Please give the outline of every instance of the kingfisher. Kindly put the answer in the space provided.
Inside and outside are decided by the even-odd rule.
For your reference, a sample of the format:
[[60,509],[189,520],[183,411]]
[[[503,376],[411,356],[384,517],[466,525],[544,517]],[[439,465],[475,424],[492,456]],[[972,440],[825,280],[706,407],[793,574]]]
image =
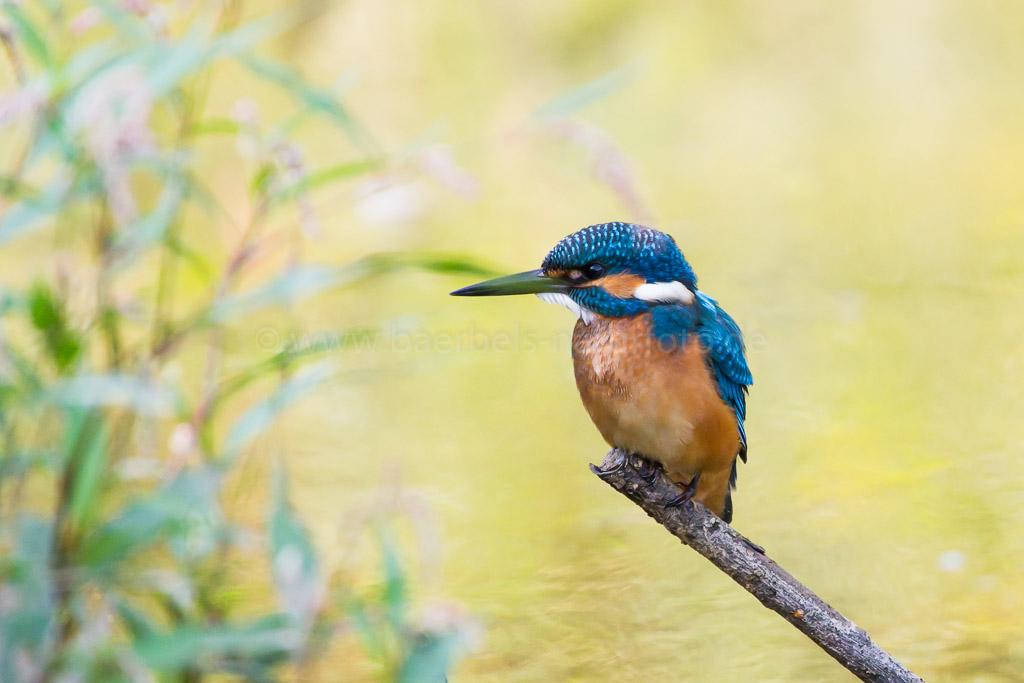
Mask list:
[[562,239],[545,257],[539,269],[494,279],[450,292],[455,296],[490,296],[535,294],[544,301],[565,306],[577,317],[572,339],[572,354],[576,384],[588,414],[608,444],[640,458],[645,476],[656,477],[660,469],[684,489],[669,505],[681,505],[696,499],[728,523],[733,518],[731,491],[735,488],[738,459],[746,462],[747,442],[744,425],[747,391],[752,382],[740,328],[713,298],[698,289],[695,273],[671,236],[654,229],[630,223],[614,222],[588,226]]

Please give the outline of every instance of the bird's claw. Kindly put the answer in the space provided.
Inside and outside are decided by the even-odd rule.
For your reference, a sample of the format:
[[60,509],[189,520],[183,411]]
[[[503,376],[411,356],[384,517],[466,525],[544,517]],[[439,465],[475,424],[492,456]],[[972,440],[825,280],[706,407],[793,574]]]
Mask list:
[[692,499],[696,492],[698,483],[700,476],[700,472],[692,478],[690,482],[684,485],[681,493],[677,496],[665,503],[665,507],[679,507],[684,505]]
[[590,466],[591,470],[597,475],[602,478],[620,472],[625,466],[623,461],[620,461],[608,469],[603,469],[601,466],[592,464]]
[[661,470],[660,466],[646,458],[637,456],[638,463],[634,465],[637,472],[648,485],[652,485],[656,481]]
[[[606,469],[599,465],[590,464],[590,467],[593,472],[599,476],[603,477],[621,472],[629,461],[629,455],[625,455],[620,453],[614,461],[614,464]],[[609,455],[610,456],[617,451],[612,451]]]

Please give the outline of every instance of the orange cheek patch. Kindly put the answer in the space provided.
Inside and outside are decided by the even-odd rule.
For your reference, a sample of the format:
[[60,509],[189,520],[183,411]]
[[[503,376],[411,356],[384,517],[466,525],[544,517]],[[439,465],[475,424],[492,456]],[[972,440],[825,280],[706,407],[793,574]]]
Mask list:
[[586,286],[600,286],[612,295],[619,298],[632,298],[637,287],[645,283],[645,279],[637,275],[628,273],[620,273],[610,275],[587,284]]

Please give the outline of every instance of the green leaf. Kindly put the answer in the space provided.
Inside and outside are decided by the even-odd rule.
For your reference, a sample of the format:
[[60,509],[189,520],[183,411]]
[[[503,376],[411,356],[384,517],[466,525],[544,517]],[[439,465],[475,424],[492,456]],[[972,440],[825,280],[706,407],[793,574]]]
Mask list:
[[196,665],[201,666],[212,658],[236,657],[241,658],[288,655],[300,642],[300,633],[289,625],[287,618],[282,615],[274,615],[246,624],[232,624],[210,628],[187,626],[167,632],[157,633],[138,640],[134,646],[135,653],[148,667],[161,671],[172,671]]
[[337,267],[310,265],[295,268],[261,286],[218,301],[210,311],[209,318],[216,322],[225,322],[276,305],[287,305],[332,289],[354,284],[365,279],[409,269],[449,274],[493,275],[494,271],[478,264],[470,258],[453,255],[404,252],[377,254]]
[[249,183],[251,191],[255,194],[262,196],[266,191],[274,177],[275,173],[275,166],[271,163],[262,163]]
[[146,501],[138,501],[129,505],[118,517],[108,522],[84,539],[78,559],[82,566],[100,568],[126,559],[133,554],[164,540],[164,536],[176,519],[174,512],[158,502]]
[[318,560],[314,546],[308,532],[288,500],[287,491],[287,479],[279,462],[274,479],[273,505],[270,518],[269,530],[271,562],[280,602],[296,624],[308,630],[321,606],[324,592],[324,585],[321,579]]
[[8,342],[3,350],[9,365],[15,372],[1,377],[6,386],[16,391],[19,395],[30,399],[38,396],[43,391],[44,383],[39,373],[41,369],[25,354]]
[[[308,107],[300,107],[283,121],[274,127],[271,134],[283,139],[291,139],[302,124],[317,112],[313,109]],[[344,70],[334,83],[323,91],[337,101],[341,101],[349,91],[353,89],[357,81],[356,70],[350,67]]]
[[[410,253],[402,255],[404,259],[394,265],[404,268],[409,268],[444,274],[462,274],[486,276],[496,273],[493,269],[481,265],[471,257],[457,255]],[[383,272],[387,272],[386,266]]]
[[53,61],[46,41],[33,24],[14,2],[4,2],[2,6],[4,12],[10,20],[18,40],[23,45],[30,56],[43,66],[48,67],[52,65]]
[[90,407],[113,406],[131,408],[143,415],[167,415],[177,404],[177,395],[170,390],[137,376],[122,374],[98,374],[92,375],[82,374],[61,380],[51,386],[46,393],[45,400],[53,404],[71,407]]
[[376,327],[366,326],[335,331],[321,344],[296,345],[286,344],[282,350],[257,363],[251,365],[224,380],[218,389],[218,395],[222,400],[231,396],[252,383],[271,374],[280,373],[288,369],[293,369],[319,355],[341,351],[352,346],[359,348],[364,344],[372,344],[374,339],[383,334],[388,327],[383,325]]
[[395,252],[389,253],[372,254],[349,264],[343,267],[343,276],[337,285],[351,285],[367,279],[388,275],[406,270],[417,270],[442,274],[465,274],[484,277],[495,275],[495,270],[481,265],[471,258],[457,255],[411,252]]
[[108,456],[108,436],[106,428],[97,414],[91,411],[73,410],[69,414],[68,443],[68,469],[72,474],[68,518],[73,526],[80,529],[86,527],[89,521],[95,516],[99,495],[103,485],[105,468]]
[[397,551],[397,544],[387,531],[383,529],[377,529],[377,537],[380,548],[384,581],[381,598],[391,627],[397,634],[404,631],[404,618],[406,606],[406,576]]
[[[52,163],[48,156],[54,156],[56,161],[64,164],[66,168],[77,168],[81,177],[75,179],[79,186],[68,187],[64,179],[58,176],[53,181],[50,187],[44,188],[44,194],[36,196],[27,201],[39,203],[46,200],[46,193],[59,192],[57,209],[67,209],[71,207],[72,201],[83,195],[93,194],[102,189],[98,174],[92,169],[82,168],[79,162],[82,158],[80,149],[76,145],[71,134],[66,130],[64,113],[58,116],[48,116],[42,121],[43,125],[37,127],[32,145],[25,163],[25,169],[31,168],[42,160]],[[68,100],[66,99],[56,105],[63,111]]]
[[125,267],[135,262],[144,251],[162,242],[167,230],[177,216],[182,203],[184,190],[180,182],[168,181],[157,203],[153,210],[135,220],[120,232],[112,247],[113,259],[111,267],[116,269]]
[[213,60],[217,55],[210,42],[214,26],[204,22],[195,22],[190,27],[186,34],[171,46],[163,50],[161,54],[146,75],[148,87],[155,97],[160,97],[178,87],[184,79]]
[[38,190],[27,183],[19,177],[8,175],[0,175],[0,194],[9,199],[22,200],[30,198],[39,194]]
[[127,502],[113,518],[86,536],[82,542],[78,560],[84,565],[99,568],[114,562],[122,561],[156,543],[166,542],[171,535],[185,529],[192,514],[214,508],[222,475],[213,468],[183,472],[151,494]]
[[122,598],[116,598],[114,603],[116,611],[121,621],[127,629],[133,640],[137,641],[152,638],[157,636],[156,626],[147,613],[131,604]]
[[330,93],[314,88],[296,71],[283,64],[266,59],[247,55],[238,61],[255,74],[281,87],[296,97],[310,108],[325,114],[347,130],[356,124],[348,112]]
[[428,634],[418,634],[412,638],[407,655],[396,678],[398,683],[447,683],[446,675],[459,642],[458,633],[443,633],[438,635]]
[[59,370],[63,372],[75,364],[82,349],[81,336],[69,326],[63,302],[58,300],[56,296],[46,283],[38,282],[31,288],[28,297],[30,319],[35,329],[41,333],[49,356]]
[[327,361],[323,361],[302,370],[286,381],[269,397],[251,407],[243,413],[231,428],[225,441],[224,450],[228,458],[233,458],[245,447],[269,428],[281,412],[316,388],[320,386],[336,374],[334,364]]
[[20,293],[0,288],[0,317],[14,311],[23,309],[25,304],[25,299]]
[[295,6],[286,8],[249,22],[230,31],[214,36],[212,25],[195,22],[186,35],[162,56],[147,75],[147,81],[152,92],[158,97],[178,87],[183,80],[223,56],[237,56],[269,38],[285,31],[297,22],[301,17]]
[[51,469],[63,462],[63,457],[51,450],[21,450],[16,452],[3,453],[0,462],[0,478],[19,477],[36,470],[44,470]]
[[357,599],[351,599],[342,602],[342,608],[346,616],[346,620],[363,639],[364,645],[370,655],[375,658],[384,658],[388,648],[386,635],[372,616],[363,602]]
[[242,129],[239,123],[231,119],[223,118],[211,118],[195,123],[191,130],[192,135],[198,137],[208,135],[237,135]]
[[42,220],[55,214],[64,207],[69,197],[69,190],[66,182],[62,178],[51,181],[42,194],[20,200],[11,206],[7,210],[0,218],[0,245],[29,233],[38,228],[43,226]]
[[166,247],[174,254],[183,260],[202,281],[206,282],[210,282],[215,275],[215,270],[202,252],[193,247],[183,240],[174,238],[173,234],[169,236]]
[[239,58],[239,62],[256,75],[284,89],[305,106],[324,115],[338,126],[365,153],[371,156],[376,156],[377,146],[363,126],[351,114],[332,93],[312,87],[298,72],[278,63],[248,55]]
[[639,70],[635,62],[621,67],[583,85],[560,94],[542,106],[534,112],[533,117],[547,120],[560,118],[574,113],[620,90],[633,81],[636,77]]
[[257,288],[220,300],[211,311],[210,317],[217,322],[224,322],[275,305],[285,306],[335,287],[342,281],[343,277],[339,269],[322,266],[310,266],[297,267]]
[[187,169],[182,169],[183,173],[180,179],[184,184],[188,199],[196,206],[208,214],[228,222],[233,220],[231,215],[225,208],[211,188],[207,187],[196,175]]
[[127,37],[143,43],[155,38],[151,27],[144,22],[140,21],[130,12],[126,11],[110,0],[92,0],[92,4],[99,9],[110,24]]
[[23,515],[8,522],[14,541],[14,548],[6,547],[0,558],[0,574],[10,601],[0,622],[0,681],[18,681],[23,670],[18,667],[19,660],[26,658],[38,660],[51,642],[53,618],[52,581],[50,554],[52,546],[52,528],[48,521],[29,515]]
[[301,195],[328,184],[361,176],[367,173],[381,170],[385,164],[384,159],[368,159],[335,165],[314,172],[305,177],[300,181],[272,195],[271,202],[277,204],[289,202]]
[[125,54],[124,45],[119,41],[110,39],[84,47],[75,51],[61,69],[59,73],[59,81],[66,90],[65,99],[74,94],[100,73],[118,64],[125,62],[133,53]]
[[250,21],[217,36],[213,43],[213,47],[218,51],[232,55],[238,55],[255,46],[275,36],[281,35],[309,17],[305,14],[306,9],[302,7],[302,3],[285,4],[282,8]]

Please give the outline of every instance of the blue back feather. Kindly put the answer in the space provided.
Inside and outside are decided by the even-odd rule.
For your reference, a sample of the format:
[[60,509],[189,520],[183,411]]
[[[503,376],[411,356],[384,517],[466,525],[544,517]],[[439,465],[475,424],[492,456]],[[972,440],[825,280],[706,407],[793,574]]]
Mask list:
[[700,339],[707,352],[711,368],[718,386],[718,393],[736,414],[741,445],[739,454],[741,459],[746,463],[747,443],[744,424],[746,413],[746,397],[748,386],[752,384],[752,376],[745,357],[745,347],[741,331],[733,319],[717,303],[714,299],[702,292],[697,292],[697,302],[703,312],[699,329]]
[[718,393],[736,415],[741,445],[739,455],[746,462],[747,441],[744,427],[747,387],[752,384],[752,377],[745,356],[745,347],[741,332],[733,319],[710,296],[698,291],[696,295],[696,305],[690,306],[676,305],[660,305],[652,309],[652,333],[660,343],[668,346],[686,344],[690,334],[697,334],[706,354],[706,360],[715,380]]

